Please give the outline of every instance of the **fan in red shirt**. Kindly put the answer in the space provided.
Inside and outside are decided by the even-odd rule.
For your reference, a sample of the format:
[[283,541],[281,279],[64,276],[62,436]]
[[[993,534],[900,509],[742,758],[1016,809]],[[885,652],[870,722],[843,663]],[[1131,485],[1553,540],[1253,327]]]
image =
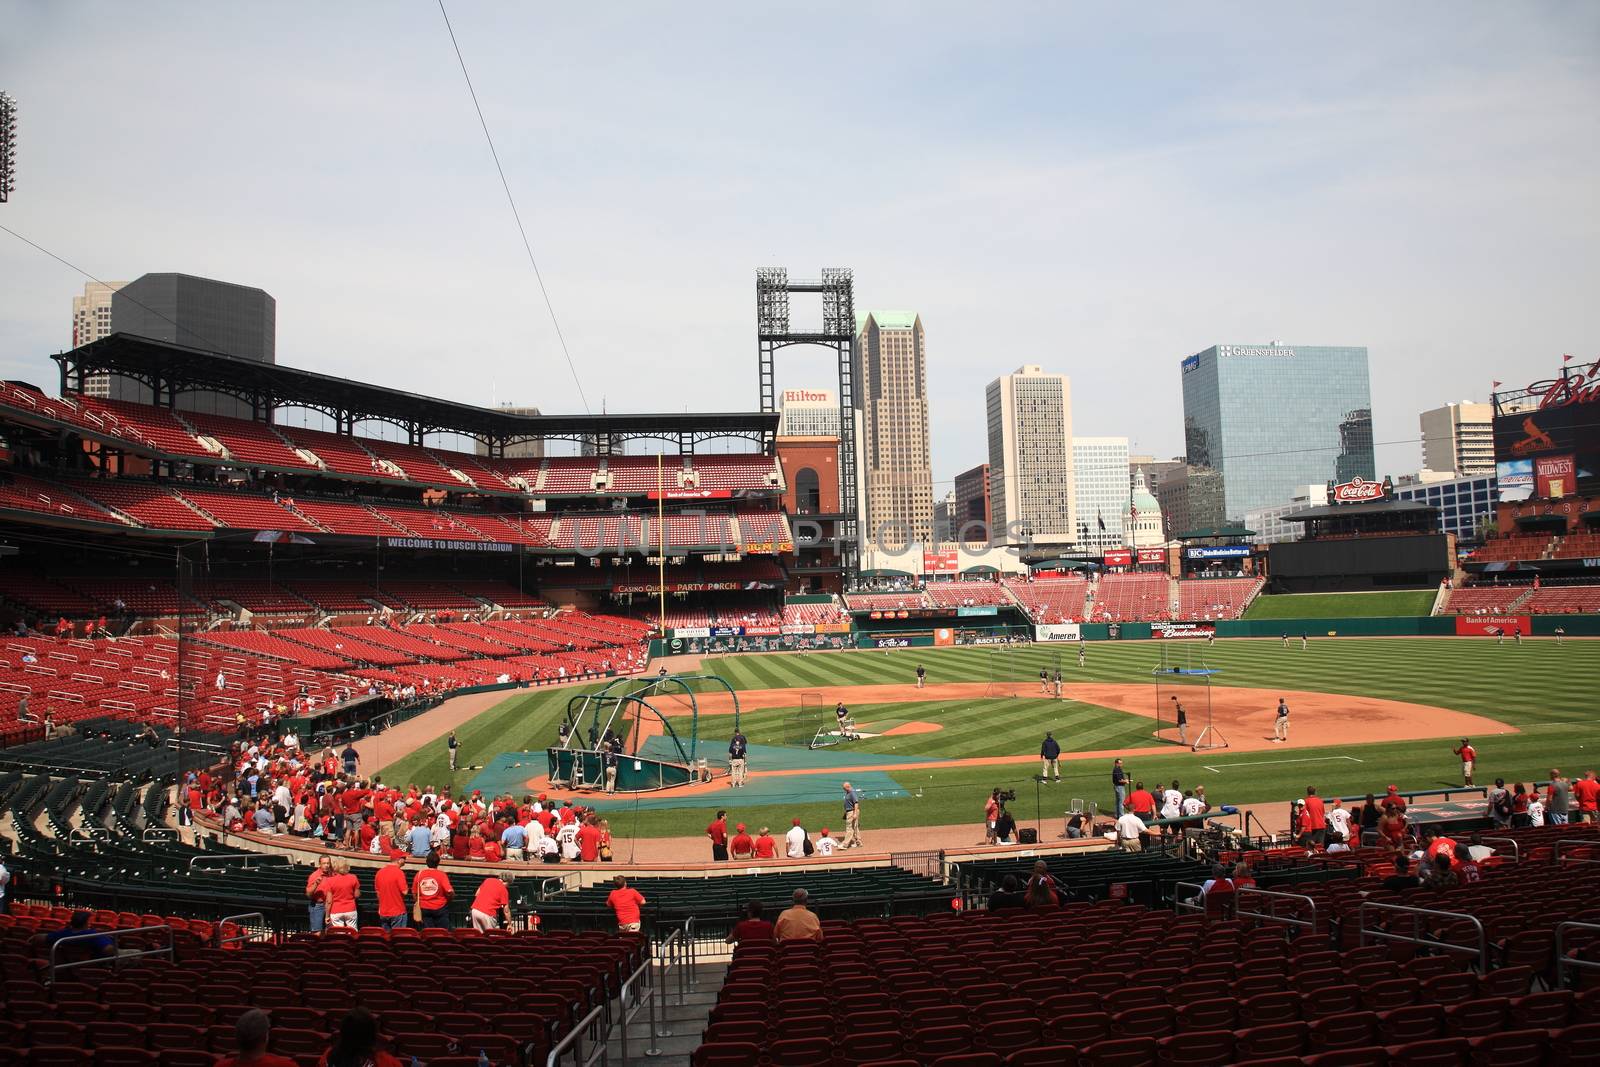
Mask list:
[[1392,805],[1396,807],[1403,813],[1407,807],[1407,803],[1404,797],[1400,795],[1397,784],[1389,784],[1386,794],[1379,802],[1380,809]]
[[1435,833],[1425,848],[1425,854],[1428,861],[1432,863],[1437,855],[1443,854],[1448,857],[1453,868],[1459,867],[1460,863],[1458,856],[1458,843],[1450,837]]
[[476,892],[470,914],[474,929],[484,932],[499,928],[502,923],[509,928],[511,917],[506,880],[510,875],[502,875],[485,878]]
[[385,929],[407,926],[407,917],[405,899],[408,888],[408,880],[404,872],[403,854],[391,854],[391,861],[378,871],[373,879],[377,897],[380,922]]
[[348,861],[335,860],[333,876],[325,879],[321,885],[327,901],[328,922],[330,926],[357,928],[357,909],[356,900],[360,893],[359,878],[350,872]]
[[1572,793],[1577,802],[1578,820],[1591,822],[1600,821],[1600,781],[1596,781],[1596,772],[1590,769],[1584,779],[1573,782],[1571,788]]
[[1144,821],[1150,821],[1154,818],[1156,807],[1154,796],[1146,789],[1142,781],[1137,783],[1134,790],[1128,797],[1127,808],[1136,814]]
[[713,862],[725,862],[728,858],[726,812],[719,809],[715,818],[707,827],[705,832],[711,843]]
[[647,900],[634,889],[628,887],[626,877],[618,874],[615,879],[615,887],[608,895],[606,903],[615,912],[618,932],[638,932],[641,928],[641,907]]
[[764,918],[764,904],[759,900],[750,900],[746,907],[746,918],[736,924],[726,939],[726,943],[736,945],[747,943],[770,943],[773,938],[773,923]]
[[755,855],[756,859],[771,859],[775,857],[776,851],[776,842],[770,835],[767,827],[763,827],[754,843]]
[[1301,820],[1302,838],[1304,842],[1320,847],[1325,841],[1327,825],[1323,800],[1317,795],[1315,787],[1308,785],[1304,802],[1304,809]]
[[266,1011],[257,1008],[243,1012],[234,1026],[239,1053],[219,1059],[214,1067],[297,1067],[294,1060],[267,1052],[270,1032],[270,1020]]
[[413,891],[420,909],[423,927],[448,929],[450,924],[448,907],[454,892],[448,874],[438,868],[439,860],[437,852],[430,852],[427,858],[427,867],[417,872],[413,882]]
[[729,845],[731,858],[737,861],[750,859],[754,853],[754,840],[748,835],[744,822],[736,825],[736,834],[731,840]]
[[595,816],[587,816],[577,833],[577,839],[580,851],[580,861],[587,863],[598,862],[601,832],[596,823]]

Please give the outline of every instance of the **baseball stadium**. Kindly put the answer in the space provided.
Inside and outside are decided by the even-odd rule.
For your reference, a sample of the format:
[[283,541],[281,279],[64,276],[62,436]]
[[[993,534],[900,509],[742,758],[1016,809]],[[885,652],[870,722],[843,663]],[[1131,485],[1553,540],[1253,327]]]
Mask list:
[[[1589,370],[1498,396],[1497,449],[1516,462],[1576,456],[1576,482],[1501,503],[1481,545],[1460,545],[1431,510],[1367,481],[1302,514],[1298,541],[1258,545],[1242,527],[1185,531],[1162,546],[1067,555],[974,543],[890,543],[863,527],[849,369],[856,318],[847,270],[802,283],[768,270],[758,280],[762,403],[752,412],[543,415],[487,409],[119,333],[55,356],[57,382],[0,384],[0,624],[0,838],[4,845],[5,1063],[210,1064],[270,1008],[273,1054],[314,1065],[353,997],[370,1008],[393,1055],[428,1064],[934,1065],[1594,1062],[1600,1055],[1600,923],[1590,899],[1599,854],[1600,503]],[[799,343],[828,347],[840,361],[838,437],[780,435],[772,357]],[[827,292],[823,332],[791,333],[774,296]],[[99,396],[85,384],[103,375],[134,384],[144,401]],[[177,400],[230,397],[237,415],[202,414]],[[530,995],[474,992],[532,978]]]

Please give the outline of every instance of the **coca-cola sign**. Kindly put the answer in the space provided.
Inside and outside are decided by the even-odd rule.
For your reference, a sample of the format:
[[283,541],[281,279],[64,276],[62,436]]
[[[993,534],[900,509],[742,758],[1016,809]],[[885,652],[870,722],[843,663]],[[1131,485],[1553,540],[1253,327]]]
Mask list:
[[1329,497],[1331,502],[1338,504],[1365,502],[1385,499],[1392,493],[1392,484],[1387,478],[1382,482],[1370,481],[1357,476],[1350,481],[1330,486]]

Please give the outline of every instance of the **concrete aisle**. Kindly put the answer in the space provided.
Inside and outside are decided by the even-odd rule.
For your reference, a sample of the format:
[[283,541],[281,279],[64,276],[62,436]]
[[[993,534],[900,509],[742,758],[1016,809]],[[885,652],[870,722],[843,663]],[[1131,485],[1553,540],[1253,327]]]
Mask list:
[[651,1047],[648,1009],[640,1012],[628,1026],[628,1059],[623,1061],[620,1029],[614,1033],[607,1050],[608,1062],[629,1065],[652,1065],[656,1067],[689,1067],[692,1054],[699,1045],[727,971],[727,962],[721,961],[714,963],[702,963],[695,968],[695,988],[686,990],[683,1002],[679,1002],[676,977],[670,975],[657,1010],[658,1027],[670,1031],[672,1036],[655,1038],[655,1046],[661,1054],[647,1057],[644,1052]]

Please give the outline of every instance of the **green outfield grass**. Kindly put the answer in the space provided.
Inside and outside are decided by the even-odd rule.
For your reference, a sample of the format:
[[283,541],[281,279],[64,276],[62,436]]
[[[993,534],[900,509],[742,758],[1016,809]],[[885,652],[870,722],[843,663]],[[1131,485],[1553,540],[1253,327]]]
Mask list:
[[1334,618],[1425,617],[1431,613],[1437,589],[1424,590],[1348,593],[1260,595],[1255,599],[1243,617],[1251,620]]
[[[1484,639],[1312,639],[1309,649],[1284,648],[1274,639],[1167,644],[1168,663],[1219,669],[1216,684],[1370,695],[1482,713],[1526,732],[1473,738],[1479,753],[1479,780],[1544,778],[1553,765],[1574,772],[1600,765],[1600,727],[1595,720],[1590,679],[1600,675],[1600,641],[1525,640],[1521,646]],[[930,681],[992,681],[1015,688],[1018,697],[852,707],[859,721],[939,721],[944,731],[854,742],[851,753],[967,757],[1036,754],[1043,729],[1054,729],[1068,752],[1150,746],[1149,721],[1073,701],[1036,700],[1037,671],[1060,663],[1070,695],[1074,682],[1148,682],[1164,646],[1148,641],[1091,643],[1083,670],[1076,667],[1076,646],[1021,646],[1010,652],[956,648],[718,657],[705,661],[704,671],[722,675],[737,689],[912,683],[917,664],[927,666]],[[1131,773],[1146,780],[1205,784],[1213,801],[1249,805],[1286,801],[1314,783],[1323,794],[1379,791],[1391,781],[1408,790],[1458,785],[1459,763],[1445,740],[1195,755],[1175,748],[1170,756],[1129,759]],[[984,796],[996,785],[1018,789],[1017,814],[1033,818],[1034,766],[1030,763],[888,771],[912,797],[866,800],[865,828],[977,822]],[[479,763],[501,751],[546,748],[572,690],[538,690],[512,697],[459,729],[464,762]],[[1041,789],[1042,811],[1056,820],[1071,796],[1111,803],[1107,760],[1065,762],[1066,782]],[[706,820],[705,809],[667,809],[613,817],[614,832],[672,836],[698,833]],[[739,806],[730,791],[730,812],[740,821],[778,826],[799,815],[813,828],[839,821],[840,811],[832,804]],[[383,769],[385,780],[442,783],[449,781],[442,740]],[[745,721],[755,743],[782,742],[781,712],[755,712]],[[722,739],[723,725],[709,719],[701,734]],[[463,786],[476,772],[462,771],[455,781]]]

